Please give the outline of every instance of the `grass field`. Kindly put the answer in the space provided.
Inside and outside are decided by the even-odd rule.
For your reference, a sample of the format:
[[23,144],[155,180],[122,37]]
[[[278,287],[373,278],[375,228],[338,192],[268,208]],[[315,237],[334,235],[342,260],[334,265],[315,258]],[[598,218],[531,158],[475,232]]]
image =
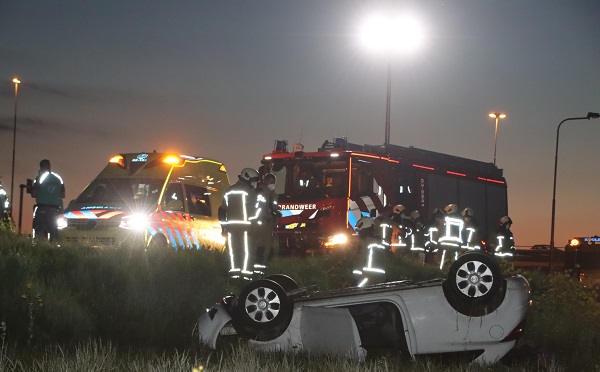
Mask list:
[[[534,271],[522,272],[530,282],[533,302],[519,347],[536,349],[536,353],[526,353],[511,366],[501,365],[485,368],[427,358],[414,361],[397,354],[370,354],[365,363],[329,358],[319,358],[302,355],[262,355],[252,351],[244,343],[232,342],[216,352],[200,347],[192,333],[199,315],[228,292],[237,290],[225,280],[227,258],[224,254],[207,250],[146,252],[139,247],[95,249],[69,246],[34,245],[26,238],[2,231],[0,240],[0,371],[190,371],[201,366],[206,370],[229,371],[281,370],[286,371],[394,371],[502,371],[507,370],[600,371],[600,305],[597,291],[571,279],[566,272],[550,276]],[[314,285],[323,290],[353,285],[352,271],[354,256],[347,254],[301,258],[275,258],[270,273],[285,273],[296,279],[301,286]],[[445,275],[433,267],[424,267],[409,257],[398,255],[391,259],[390,279],[424,280]],[[505,271],[512,271],[511,265],[505,265]]]

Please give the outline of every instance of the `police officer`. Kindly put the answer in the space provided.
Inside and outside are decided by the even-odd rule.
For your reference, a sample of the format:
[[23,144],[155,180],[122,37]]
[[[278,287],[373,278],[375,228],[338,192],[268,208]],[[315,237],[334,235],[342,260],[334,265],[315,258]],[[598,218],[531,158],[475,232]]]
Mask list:
[[508,216],[502,216],[499,221],[499,225],[495,232],[494,236],[489,239],[492,245],[492,251],[494,255],[498,257],[511,258],[513,257],[515,250],[515,246],[513,234],[510,229],[512,222],[511,218]]
[[389,248],[383,244],[381,239],[374,236],[376,232],[375,223],[371,217],[362,217],[357,221],[356,226],[358,232],[360,248],[359,255],[358,268],[353,271],[353,274],[357,276],[357,286],[361,287],[367,284],[373,284],[385,282],[385,270],[383,266],[386,258],[384,257]]
[[465,231],[464,241],[461,247],[464,250],[481,250],[481,238],[479,234],[479,226],[478,222],[474,216],[474,212],[471,208],[467,207],[461,213],[464,223],[464,233]]
[[8,212],[9,204],[8,197],[6,192],[1,183],[0,184],[0,221],[4,221],[8,219],[7,210]]
[[448,204],[444,209],[445,214],[444,219],[444,227],[441,236],[438,241],[441,249],[443,249],[441,261],[440,265],[440,269],[443,269],[445,260],[453,261],[457,259],[459,250],[464,243],[463,238],[464,222],[461,216],[458,212],[458,206],[455,204]]
[[275,244],[275,239],[274,234],[276,230],[279,211],[278,202],[278,196],[275,191],[276,181],[276,176],[270,172],[264,175],[262,184],[257,189],[257,203],[260,203],[260,213],[257,220],[257,225],[254,231],[255,243],[257,248],[256,255],[256,261],[254,265],[255,272],[259,274],[263,274],[274,254]]
[[51,171],[51,165],[49,160],[45,159],[40,162],[40,168],[39,173],[34,182],[31,191],[31,196],[37,200],[34,209],[33,228],[34,238],[54,240],[58,238],[57,218],[62,209],[63,204],[62,200],[65,196],[65,188],[62,178],[56,173]]
[[225,191],[219,213],[219,218],[227,240],[227,246],[230,256],[230,267],[229,274],[231,278],[251,280],[254,268],[255,251],[256,249],[252,241],[252,230],[257,224],[257,219],[260,212],[260,207],[257,196],[256,189],[259,176],[258,172],[251,168],[244,168],[238,177],[238,182],[232,185]]

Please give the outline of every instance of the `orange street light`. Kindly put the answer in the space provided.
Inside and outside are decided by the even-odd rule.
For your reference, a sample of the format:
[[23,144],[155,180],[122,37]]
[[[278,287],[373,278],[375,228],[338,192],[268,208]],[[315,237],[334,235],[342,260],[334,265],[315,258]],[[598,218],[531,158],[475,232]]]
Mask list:
[[499,119],[502,119],[506,117],[506,114],[500,113],[490,113],[488,117],[495,118],[495,127],[494,146],[494,151],[493,164],[496,165],[496,151],[497,139],[498,127],[498,123]]

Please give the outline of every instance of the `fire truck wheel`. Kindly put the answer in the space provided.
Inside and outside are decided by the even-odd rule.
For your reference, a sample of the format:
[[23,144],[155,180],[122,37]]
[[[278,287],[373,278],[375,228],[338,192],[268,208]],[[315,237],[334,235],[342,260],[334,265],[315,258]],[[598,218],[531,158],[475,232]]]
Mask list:
[[236,311],[237,315],[236,317],[239,324],[242,335],[251,338],[255,338],[259,333],[262,335],[269,334],[271,339],[278,337],[286,329],[290,322],[293,310],[293,301],[288,298],[283,287],[273,280],[265,279],[261,279],[250,283],[241,291],[238,300]]
[[273,275],[267,276],[265,279],[271,280],[275,282],[281,286],[286,292],[293,290],[300,288],[299,287],[295,280],[288,276],[283,274],[275,274]]
[[496,309],[503,300],[505,292],[505,281],[501,274],[501,270],[499,265],[492,256],[483,253],[475,252],[470,252],[459,257],[450,267],[447,279],[444,284],[444,290],[447,300],[454,309],[466,315],[479,316],[486,314]]

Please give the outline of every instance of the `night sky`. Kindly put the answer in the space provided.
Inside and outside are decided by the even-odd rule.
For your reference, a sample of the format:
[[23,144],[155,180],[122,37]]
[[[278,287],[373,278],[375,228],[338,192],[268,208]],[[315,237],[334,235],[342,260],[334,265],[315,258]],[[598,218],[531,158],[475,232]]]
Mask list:
[[[563,119],[600,111],[600,2],[592,0],[537,1],[529,0],[401,1],[159,1],[142,0],[64,1],[0,0],[0,180],[8,192],[10,188],[14,102],[13,76],[21,78],[18,101],[15,187],[36,176],[40,159],[48,158],[65,181],[68,201],[76,197],[115,154],[123,152],[168,151],[217,159],[227,165],[232,181],[244,166],[258,167],[262,154],[270,152],[275,138],[304,143],[306,150],[315,150],[326,139],[345,136],[353,143],[382,144],[384,135],[387,58],[365,49],[357,40],[363,19],[374,12],[413,14],[424,28],[423,43],[413,51],[392,56],[391,142],[483,161],[493,162],[494,122],[487,113],[504,112],[509,116],[500,121],[497,145],[497,165],[504,170],[509,189],[509,211],[517,245],[549,244],[556,130]],[[569,121],[561,127],[556,201],[556,246],[563,246],[571,236],[600,234],[600,120]],[[24,229],[31,230],[31,197],[25,197]]]

